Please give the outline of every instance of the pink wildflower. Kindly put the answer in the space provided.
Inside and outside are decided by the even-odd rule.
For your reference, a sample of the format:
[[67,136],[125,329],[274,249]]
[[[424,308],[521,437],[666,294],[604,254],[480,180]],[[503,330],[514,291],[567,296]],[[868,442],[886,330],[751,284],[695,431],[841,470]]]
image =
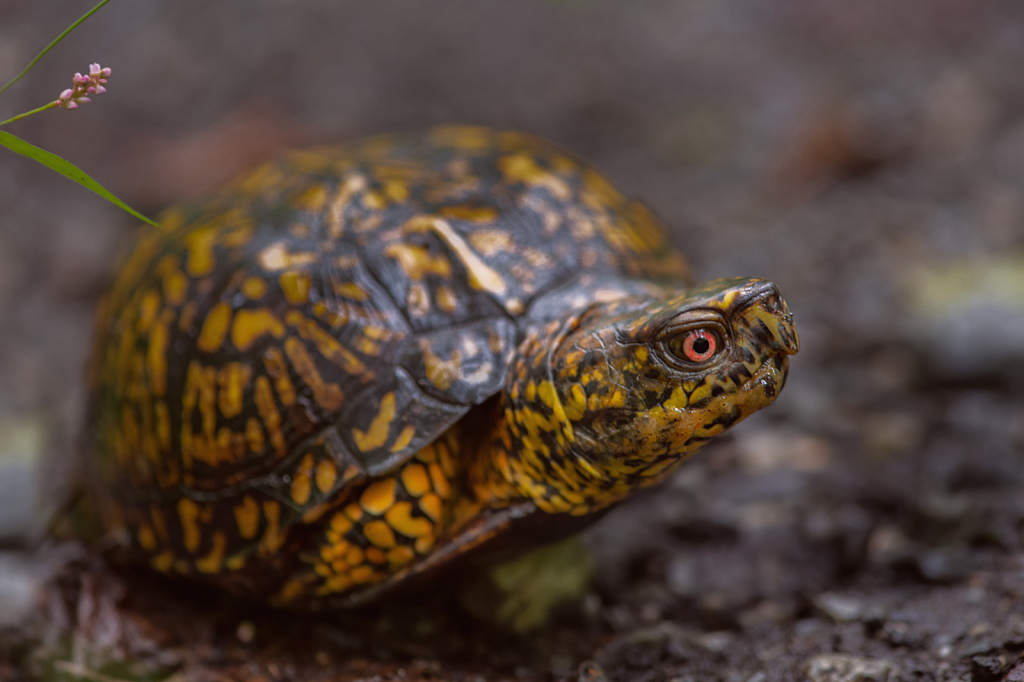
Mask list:
[[79,104],[87,103],[92,100],[87,95],[94,94],[101,94],[107,91],[104,86],[107,82],[107,78],[111,75],[111,69],[101,67],[99,63],[92,63],[89,68],[89,75],[75,73],[73,77],[73,88],[64,90],[59,97],[55,104],[69,110],[78,108]]

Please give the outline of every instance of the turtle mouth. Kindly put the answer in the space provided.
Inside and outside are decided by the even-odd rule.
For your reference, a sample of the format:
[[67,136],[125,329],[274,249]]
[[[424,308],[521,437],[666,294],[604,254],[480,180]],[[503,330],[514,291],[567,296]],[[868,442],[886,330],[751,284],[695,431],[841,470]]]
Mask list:
[[789,369],[788,354],[784,352],[778,352],[766,358],[764,362],[747,381],[742,384],[736,394],[736,404],[743,414],[743,418],[754,412],[767,406],[775,400],[784,387],[788,377]]

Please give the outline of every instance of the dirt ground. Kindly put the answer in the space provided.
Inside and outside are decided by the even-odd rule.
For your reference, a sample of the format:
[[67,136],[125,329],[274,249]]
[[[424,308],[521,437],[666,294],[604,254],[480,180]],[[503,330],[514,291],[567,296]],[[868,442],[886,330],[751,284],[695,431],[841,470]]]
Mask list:
[[[51,100],[93,60],[114,68],[108,92],[76,112],[51,111],[9,127],[9,131],[72,160],[144,213],[198,195],[284,148],[436,123],[463,122],[519,129],[549,137],[591,160],[664,217],[701,278],[756,274],[776,281],[794,313],[803,344],[779,401],[712,445],[662,488],[618,508],[583,536],[597,573],[585,598],[562,608],[541,632],[521,638],[484,627],[445,602],[382,606],[369,613],[300,616],[234,603],[213,592],[107,567],[94,550],[39,540],[40,523],[72,475],[84,401],[82,377],[93,309],[135,227],[130,218],[62,178],[0,149],[0,644],[0,680],[533,680],[722,682],[1024,681],[1024,162],[1024,5],[1017,0],[520,0],[516,2],[284,0],[154,1],[109,4],[0,100],[0,119]],[[12,75],[90,3],[0,2],[0,81]]]

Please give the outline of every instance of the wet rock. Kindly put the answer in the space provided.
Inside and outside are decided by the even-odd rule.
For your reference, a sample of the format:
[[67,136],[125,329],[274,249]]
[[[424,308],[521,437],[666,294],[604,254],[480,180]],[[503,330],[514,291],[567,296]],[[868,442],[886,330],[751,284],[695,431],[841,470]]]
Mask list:
[[1012,369],[1024,362],[1024,254],[1007,254],[909,270],[906,286],[906,313],[903,332],[907,339],[916,344],[932,359],[931,370],[939,376],[964,378]]
[[608,682],[607,676],[603,668],[598,662],[591,660],[587,660],[580,664],[578,669],[577,678],[578,682]]
[[36,610],[38,593],[44,580],[35,564],[22,554],[11,552],[0,552],[0,627],[14,627],[22,623]]
[[825,439],[793,431],[765,430],[745,435],[737,440],[737,449],[743,466],[752,473],[762,473],[782,468],[805,472],[818,471],[827,467],[833,457],[832,445]]
[[1007,673],[1006,682],[1024,682],[1024,662],[1016,666]]
[[914,543],[905,535],[901,529],[893,525],[881,525],[870,534],[867,545],[867,554],[869,562],[876,566],[891,565],[909,558],[913,555]]
[[900,678],[898,668],[892,663],[883,659],[867,658],[835,653],[818,655],[812,658],[805,664],[804,669],[811,682],[894,682]]
[[692,639],[693,643],[698,646],[714,653],[720,653],[725,651],[735,640],[736,636],[732,632],[724,631],[716,631],[701,634]]
[[919,554],[916,558],[916,565],[921,576],[930,582],[941,583],[955,582],[966,577],[970,569],[970,557],[967,549],[961,546],[950,546],[930,549]]
[[835,622],[839,623],[856,621],[862,618],[867,610],[867,606],[861,601],[856,598],[836,593],[821,593],[813,601],[815,607]]
[[881,640],[895,647],[914,647],[923,646],[927,637],[908,622],[901,620],[890,620],[885,622],[879,630],[876,636]]
[[24,418],[0,418],[0,498],[3,502],[0,506],[0,543],[23,541],[38,525],[41,456],[45,438],[44,424],[41,419],[28,417]]
[[880,459],[912,451],[922,440],[924,428],[919,418],[914,415],[895,412],[888,412],[867,416],[864,421],[862,434],[865,450],[874,457]]
[[764,600],[755,606],[745,610],[738,615],[738,620],[744,631],[754,631],[762,629],[775,629],[781,624],[791,619],[796,611],[796,605],[790,602],[773,600]]
[[698,591],[698,571],[697,558],[685,553],[674,556],[667,565],[665,578],[667,587],[673,594],[683,597],[691,597],[696,595]]
[[997,682],[1002,679],[1003,673],[1008,664],[1005,655],[979,655],[971,658],[971,682]]

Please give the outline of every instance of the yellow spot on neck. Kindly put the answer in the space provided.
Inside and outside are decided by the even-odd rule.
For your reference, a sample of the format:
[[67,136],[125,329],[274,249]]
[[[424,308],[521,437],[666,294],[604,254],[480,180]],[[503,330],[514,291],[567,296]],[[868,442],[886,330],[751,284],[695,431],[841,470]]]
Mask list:
[[680,409],[685,408],[688,404],[688,398],[682,386],[676,386],[673,390],[669,398],[664,403],[664,407],[672,409]]

